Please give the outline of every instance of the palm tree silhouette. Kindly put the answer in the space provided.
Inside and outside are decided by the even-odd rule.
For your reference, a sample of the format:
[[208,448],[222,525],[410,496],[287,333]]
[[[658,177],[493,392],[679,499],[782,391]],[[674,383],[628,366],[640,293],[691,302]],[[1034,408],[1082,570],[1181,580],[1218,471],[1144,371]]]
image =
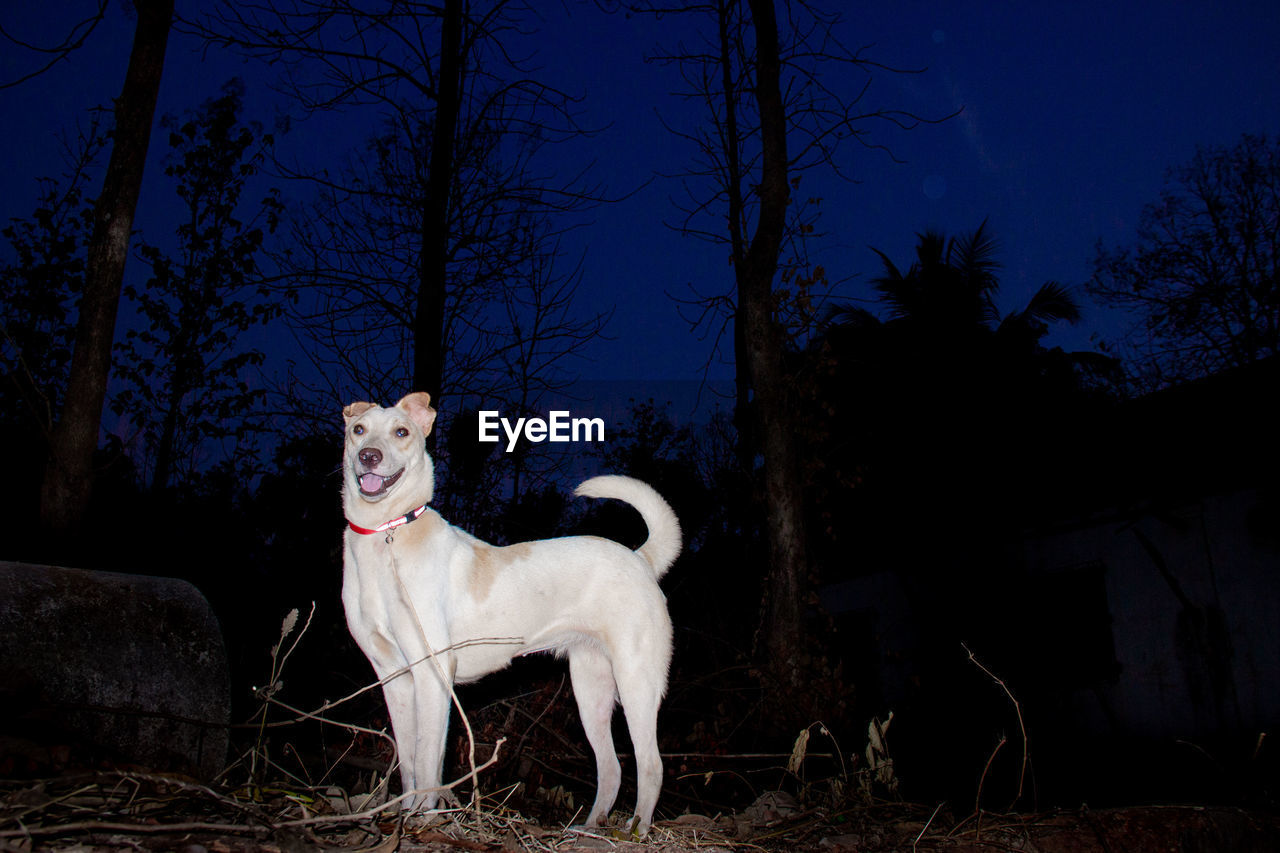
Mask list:
[[904,274],[882,250],[873,249],[883,262],[884,274],[872,280],[880,301],[888,308],[890,321],[909,326],[919,335],[946,346],[967,339],[976,341],[995,335],[1008,341],[1035,347],[1047,333],[1052,322],[1078,323],[1081,318],[1080,306],[1067,288],[1054,280],[1042,284],[1024,309],[1001,316],[995,298],[999,290],[998,244],[984,220],[974,232],[950,239],[932,230],[918,235],[915,261]]
[[885,318],[863,307],[840,303],[828,311],[822,337],[846,358],[878,364],[878,370],[908,371],[920,382],[936,391],[980,396],[1061,393],[1104,384],[1117,368],[1113,359],[1095,352],[1070,352],[1044,346],[1044,340],[1056,323],[1077,324],[1082,318],[1081,307],[1069,288],[1053,280],[1041,284],[1023,308],[1002,314],[996,300],[1000,287],[999,245],[985,220],[974,231],[951,238],[936,230],[919,233],[913,262],[904,271],[882,250],[872,248],[883,264],[883,273],[870,281]]
[[1097,385],[1094,374],[1114,364],[1099,353],[1066,352],[1043,342],[1056,323],[1079,323],[1082,310],[1069,289],[1055,280],[1042,283],[1022,308],[1002,313],[995,299],[1000,292],[998,246],[985,220],[976,230],[952,238],[934,230],[918,234],[914,260],[905,269],[877,249],[884,271],[872,281],[877,311],[853,304],[838,305],[828,313],[822,333],[807,352],[817,365],[812,449],[819,462],[814,482],[829,502],[830,516],[862,520],[856,526],[870,539],[883,538],[899,556],[913,524],[924,524],[950,541],[1009,523],[1025,509],[1026,497],[1051,470],[1066,465]]

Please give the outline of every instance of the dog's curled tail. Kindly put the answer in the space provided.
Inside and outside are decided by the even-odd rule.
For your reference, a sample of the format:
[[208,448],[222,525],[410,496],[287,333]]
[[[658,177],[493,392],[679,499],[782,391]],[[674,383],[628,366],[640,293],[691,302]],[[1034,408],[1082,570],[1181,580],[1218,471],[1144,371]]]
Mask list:
[[642,481],[629,477],[617,475],[602,475],[586,480],[575,489],[575,495],[596,498],[608,498],[621,500],[633,506],[641,515],[649,531],[649,538],[636,550],[652,567],[657,578],[661,578],[669,568],[681,551],[682,541],[681,529],[676,515],[667,502],[651,487]]

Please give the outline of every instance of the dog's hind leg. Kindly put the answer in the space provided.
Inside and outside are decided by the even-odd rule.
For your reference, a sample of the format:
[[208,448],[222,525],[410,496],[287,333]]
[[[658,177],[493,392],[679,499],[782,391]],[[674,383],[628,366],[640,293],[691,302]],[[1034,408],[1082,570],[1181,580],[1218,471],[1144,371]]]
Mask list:
[[612,736],[611,723],[616,700],[616,686],[610,661],[601,649],[589,644],[582,644],[569,651],[569,667],[572,684],[582,723],[588,740],[595,754],[597,766],[597,791],[595,801],[585,822],[587,826],[604,825],[617,796],[621,780],[621,770]]
[[663,767],[657,739],[657,715],[665,685],[665,669],[659,674],[632,664],[616,673],[620,697],[624,709],[636,759],[637,787],[637,798],[635,815],[637,819],[636,831],[642,836],[648,832],[661,789],[663,777]]

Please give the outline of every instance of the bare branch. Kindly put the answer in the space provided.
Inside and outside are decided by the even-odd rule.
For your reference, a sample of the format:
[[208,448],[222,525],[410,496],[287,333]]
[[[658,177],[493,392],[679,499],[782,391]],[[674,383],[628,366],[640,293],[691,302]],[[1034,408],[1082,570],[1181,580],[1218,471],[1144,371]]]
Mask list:
[[67,60],[71,54],[84,45],[105,16],[108,0],[97,0],[97,8],[95,12],[72,26],[60,43],[48,46],[39,45],[19,38],[0,24],[0,38],[19,48],[32,53],[46,55],[47,59],[42,66],[13,80],[0,83],[0,90],[16,87],[48,71],[60,62]]

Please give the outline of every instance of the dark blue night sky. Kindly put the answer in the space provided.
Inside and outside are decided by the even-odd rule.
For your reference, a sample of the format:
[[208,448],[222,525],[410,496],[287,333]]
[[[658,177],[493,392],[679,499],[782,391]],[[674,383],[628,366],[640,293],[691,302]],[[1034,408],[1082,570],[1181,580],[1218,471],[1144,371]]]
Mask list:
[[[1166,169],[1189,160],[1197,145],[1230,145],[1245,133],[1280,133],[1280,5],[1264,2],[1203,4],[997,3],[977,7],[912,1],[849,11],[842,34],[849,45],[867,45],[866,58],[923,73],[877,76],[865,103],[933,117],[964,109],[947,123],[904,131],[872,125],[871,142],[887,145],[898,159],[854,145],[844,148],[841,166],[856,184],[813,171],[800,191],[825,199],[815,256],[841,284],[837,298],[866,298],[868,278],[880,271],[873,246],[905,265],[910,262],[916,232],[935,227],[951,234],[969,231],[986,218],[1001,244],[1003,308],[1017,308],[1046,279],[1079,286],[1088,276],[1096,241],[1114,245],[1129,240],[1141,206],[1156,199]],[[570,262],[585,251],[585,273],[580,292],[583,311],[616,310],[608,339],[596,342],[578,368],[583,378],[697,379],[709,354],[664,294],[686,295],[690,283],[706,294],[729,288],[732,279],[722,250],[673,233],[675,183],[659,178],[625,201],[599,208],[564,244]],[[692,153],[661,126],[694,127],[699,116],[667,94],[676,86],[671,71],[644,60],[659,43],[670,47],[685,36],[679,15],[652,20],[602,14],[591,4],[552,5],[533,45],[546,80],[583,97],[584,124],[609,127],[593,140],[556,151],[547,166],[568,172],[594,160],[594,177],[612,193],[625,194],[655,175],[679,171]],[[25,217],[34,206],[37,177],[59,172],[57,136],[84,119],[85,111],[119,93],[133,22],[113,2],[107,20],[72,59],[26,84],[0,91],[0,109],[5,119],[0,218]],[[271,126],[278,101],[266,85],[272,72],[215,51],[204,55],[192,37],[174,33],[158,112],[182,112],[215,94],[226,79],[239,74],[252,86],[246,117]],[[299,123],[277,143],[281,156],[320,161],[343,144],[358,145],[370,129],[369,117],[352,113],[317,123]],[[5,10],[2,25],[13,35],[39,41],[89,12],[90,2],[51,2]],[[158,168],[150,168],[136,224],[150,239],[163,240],[165,199],[171,194]],[[1091,333],[1114,334],[1119,322],[1091,308],[1080,326],[1056,333],[1053,343],[1088,349]],[[33,69],[33,59],[6,48],[0,64],[4,81]],[[713,378],[731,378],[732,366],[725,361],[712,367]],[[163,140],[153,140],[152,157],[164,156]]]

